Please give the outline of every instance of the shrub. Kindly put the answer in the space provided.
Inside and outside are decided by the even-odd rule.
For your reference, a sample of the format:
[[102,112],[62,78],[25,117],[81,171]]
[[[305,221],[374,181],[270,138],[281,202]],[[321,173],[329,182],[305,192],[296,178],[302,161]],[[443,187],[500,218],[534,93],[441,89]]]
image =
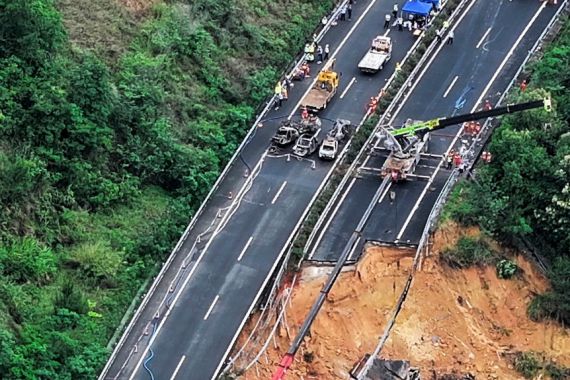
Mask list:
[[486,265],[492,263],[496,258],[496,256],[485,240],[480,237],[469,237],[465,236],[460,238],[454,247],[447,248],[443,251],[441,256],[444,261],[445,262],[452,267],[461,268],[465,268],[477,265]]
[[512,261],[504,259],[503,259],[496,263],[497,275],[498,277],[502,279],[509,279],[513,277],[517,272],[518,270],[518,266]]

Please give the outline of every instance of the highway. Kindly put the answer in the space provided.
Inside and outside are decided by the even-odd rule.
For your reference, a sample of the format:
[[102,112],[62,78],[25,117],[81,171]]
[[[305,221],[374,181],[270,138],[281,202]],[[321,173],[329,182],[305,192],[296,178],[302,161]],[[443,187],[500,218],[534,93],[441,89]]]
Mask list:
[[[482,108],[482,101],[489,98],[492,104],[505,89],[531,48],[554,15],[558,6],[530,0],[519,1],[497,0],[489,1],[475,0],[455,27],[455,39],[452,45],[441,43],[439,51],[428,62],[416,81],[407,99],[395,112],[389,124],[393,126],[402,125],[406,119],[424,120],[470,112]],[[421,159],[416,173],[427,178],[392,184],[380,199],[373,212],[360,239],[347,260],[348,264],[356,262],[360,256],[365,243],[372,240],[394,244],[413,245],[418,243],[431,209],[451,172],[440,165],[442,156],[453,146],[457,149],[462,138],[457,138],[461,126],[455,126],[432,133],[428,154],[433,155]],[[330,212],[322,215],[322,224],[308,250],[309,260],[335,263],[369,203],[362,200],[372,198],[381,181],[376,169],[381,168],[387,154],[385,150],[373,149],[360,164],[360,170],[347,181],[338,198],[332,200]]]
[[[144,306],[100,379],[170,379],[201,380],[215,378],[232,346],[316,195],[334,168],[334,163],[320,162],[315,156],[302,160],[283,155],[268,154],[269,141],[282,119],[299,116],[298,103],[316,75],[320,66],[312,63],[311,79],[296,83],[283,107],[268,113],[243,151],[240,159],[233,165],[175,253],[167,271],[144,301]],[[368,49],[371,39],[381,32],[383,16],[391,10],[393,2],[385,0],[360,0],[353,7],[353,21],[340,22],[326,34],[320,44],[330,44],[332,57],[337,59],[335,69],[342,73],[339,94],[321,114],[325,131],[338,118],[348,119],[357,125],[365,114],[365,106],[371,96],[375,96],[415,41],[409,32],[388,31],[395,41],[391,61],[375,76],[361,75],[355,66]]]

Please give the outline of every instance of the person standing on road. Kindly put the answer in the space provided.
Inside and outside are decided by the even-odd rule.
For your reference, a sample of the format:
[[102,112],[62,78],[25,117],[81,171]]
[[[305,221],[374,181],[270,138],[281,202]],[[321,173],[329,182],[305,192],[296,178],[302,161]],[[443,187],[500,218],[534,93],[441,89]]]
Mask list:
[[325,61],[329,59],[330,48],[328,43],[327,45],[326,43],[324,50],[324,59]]
[[347,7],[348,22],[349,21],[351,21],[352,17],[352,5],[350,2]]
[[447,43],[449,45],[453,44],[454,37],[454,33],[453,30],[450,30],[448,34]]
[[345,5],[346,6],[342,6],[340,14],[340,21],[344,21],[346,20],[347,6]]
[[318,45],[317,50],[317,64],[321,64],[323,60],[323,49],[321,45]]
[[440,43],[442,40],[442,33],[440,29],[436,30],[436,38],[438,43]]
[[398,5],[396,2],[393,7],[392,15],[395,20],[397,18],[398,10]]
[[446,158],[446,168],[447,170],[451,170],[453,165],[453,156],[452,154],[448,154]]
[[386,14],[385,17],[384,29],[388,29],[390,25],[391,16],[390,14]]
[[401,17],[397,18],[397,22],[398,28],[399,31],[403,31],[403,19],[404,18]]

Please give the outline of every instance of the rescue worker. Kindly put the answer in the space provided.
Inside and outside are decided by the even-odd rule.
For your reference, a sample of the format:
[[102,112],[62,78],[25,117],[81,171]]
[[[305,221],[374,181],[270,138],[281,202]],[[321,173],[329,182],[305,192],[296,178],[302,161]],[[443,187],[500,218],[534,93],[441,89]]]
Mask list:
[[393,6],[393,10],[392,13],[394,20],[397,16],[398,12],[398,5],[396,2]]
[[345,21],[346,19],[347,8],[346,5],[341,8],[340,17],[340,21]]
[[325,61],[328,60],[329,56],[330,50],[329,44],[326,44],[324,50],[324,59]]
[[456,152],[453,157],[453,159],[455,167],[459,167],[459,164],[460,166],[462,162],[462,158],[458,151]]
[[442,33],[440,29],[439,29],[437,30],[436,31],[436,38],[438,43],[442,41]]
[[400,16],[397,20],[398,29],[399,31],[403,31],[403,18],[401,17]]
[[301,117],[303,120],[307,120],[309,118],[309,114],[307,109],[308,108],[304,107],[302,109]]
[[397,72],[401,70],[401,66],[399,62],[396,62],[396,64],[395,71]]
[[323,49],[321,45],[320,44],[317,48],[317,64],[321,64],[323,60]]
[[378,101],[376,97],[371,97],[368,106],[369,111],[371,114],[375,112],[378,104]]
[[282,93],[281,91],[282,96],[282,100],[283,100],[287,101],[288,99],[288,92],[287,87],[286,85],[282,85]]
[[453,160],[453,156],[451,155],[447,155],[446,160],[446,168],[447,170],[451,170],[452,168]]
[[303,71],[305,77],[309,77],[310,71],[310,67],[306,61],[305,60],[301,66],[301,70]]
[[386,14],[385,17],[384,29],[388,29],[390,25],[391,16],[390,14]]
[[453,44],[454,37],[454,33],[453,30],[450,30],[448,34],[447,40],[447,44],[449,45]]

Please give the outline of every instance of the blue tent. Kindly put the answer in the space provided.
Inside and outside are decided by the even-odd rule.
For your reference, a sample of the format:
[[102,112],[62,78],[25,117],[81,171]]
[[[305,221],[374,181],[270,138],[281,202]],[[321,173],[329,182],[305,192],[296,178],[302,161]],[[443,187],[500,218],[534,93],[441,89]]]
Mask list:
[[437,6],[439,5],[440,1],[441,0],[419,0],[423,2],[435,4]]
[[406,3],[402,9],[402,11],[407,13],[420,15],[423,16],[427,16],[432,8],[432,4],[420,1],[411,0]]

